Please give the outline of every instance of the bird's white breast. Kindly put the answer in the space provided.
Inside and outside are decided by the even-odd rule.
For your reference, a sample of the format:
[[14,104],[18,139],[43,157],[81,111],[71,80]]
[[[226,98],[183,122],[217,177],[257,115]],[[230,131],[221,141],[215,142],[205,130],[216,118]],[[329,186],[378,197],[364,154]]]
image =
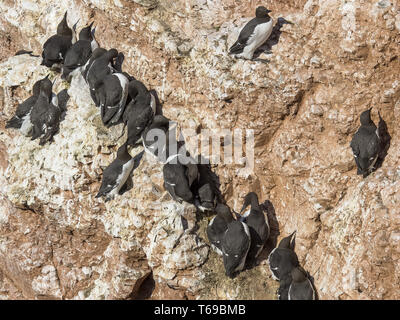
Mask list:
[[23,121],[21,127],[20,126],[20,131],[23,135],[28,136],[30,135],[33,125],[30,120],[30,116],[31,112],[29,112],[24,118],[23,116]]
[[132,158],[131,160],[126,163],[122,166],[122,171],[118,177],[116,182],[116,186],[112,191],[111,193],[114,194],[118,194],[118,193],[121,188],[125,183],[129,176],[133,168],[134,164],[134,159]]
[[244,228],[245,232],[248,237],[249,241],[248,247],[245,254],[244,254],[240,263],[235,269],[235,271],[239,271],[243,270],[245,263],[248,252],[250,248],[250,235],[248,225],[243,222],[241,222]]
[[247,43],[242,53],[237,56],[242,57],[246,59],[252,59],[254,54],[255,50],[259,47],[268,39],[272,32],[273,28],[273,19],[271,18],[268,22],[257,25],[254,30],[252,34],[247,41]]

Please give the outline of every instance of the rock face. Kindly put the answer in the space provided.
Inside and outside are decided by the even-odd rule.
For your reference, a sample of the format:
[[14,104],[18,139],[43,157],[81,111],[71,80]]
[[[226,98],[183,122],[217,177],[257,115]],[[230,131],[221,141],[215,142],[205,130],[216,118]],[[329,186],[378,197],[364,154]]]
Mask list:
[[[130,153],[137,156],[130,189],[114,200],[106,203],[94,197],[100,185],[102,171],[114,158],[122,139],[117,140],[123,127],[104,128],[81,77],[75,77],[70,85],[57,78],[55,92],[67,87],[70,97],[67,114],[53,143],[41,147],[15,130],[4,130],[5,121],[13,115],[17,104],[28,96],[34,82],[49,73],[37,57],[12,55],[21,48],[41,54],[41,45],[53,34],[66,9],[70,25],[79,19],[78,30],[91,20],[95,20],[97,40],[105,48],[115,47],[126,55],[123,69],[157,91],[165,115],[179,123],[180,128],[205,129],[255,129],[255,167],[252,173],[239,164],[213,165],[224,200],[238,212],[247,191],[256,191],[261,201],[270,200],[268,214],[275,240],[297,229],[296,248],[301,263],[311,274],[320,299],[400,299],[400,173],[399,160],[400,82],[399,75],[400,9],[396,2],[384,1],[295,0],[287,1],[231,1],[116,0],[98,1],[62,0],[53,5],[45,1],[5,0],[0,5],[0,38],[3,44],[0,54],[0,299],[34,299],[53,298],[76,299],[178,298],[273,298],[277,284],[271,280],[265,258],[255,269],[244,271],[236,280],[225,279],[221,261],[209,249],[204,230],[211,216],[197,215],[194,206],[175,203],[163,189],[162,168],[138,148]],[[349,143],[359,124],[359,114],[371,106],[373,121],[378,124],[378,111],[384,120],[391,138],[387,156],[379,169],[364,179],[357,175]],[[260,57],[268,62],[236,60],[227,53],[243,25],[261,4],[269,7],[276,22],[289,21],[275,30]],[[153,287],[147,296],[142,293],[147,286]]]

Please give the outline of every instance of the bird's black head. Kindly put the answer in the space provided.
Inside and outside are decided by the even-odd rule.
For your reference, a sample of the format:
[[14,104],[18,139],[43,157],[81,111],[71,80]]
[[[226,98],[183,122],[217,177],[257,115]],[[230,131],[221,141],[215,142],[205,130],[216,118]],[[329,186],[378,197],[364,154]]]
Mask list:
[[259,18],[265,18],[269,16],[268,14],[272,11],[263,6],[260,6],[256,8],[256,17]]
[[69,28],[67,21],[67,12],[65,12],[63,19],[58,25],[57,28],[57,34],[62,36],[71,37],[72,37],[72,32],[71,28]]
[[245,197],[243,206],[240,212],[242,213],[249,205],[256,206],[258,206],[258,197],[256,193],[253,192],[249,192]]
[[50,99],[52,92],[52,88],[53,84],[48,78],[48,76],[45,77],[45,78],[40,81],[40,95],[41,95],[49,99]]
[[169,125],[170,119],[169,119],[162,115],[156,115],[153,119],[152,124],[151,126],[155,128],[166,128],[168,131]]
[[81,30],[79,34],[79,40],[86,40],[90,41],[93,40],[91,29],[93,22],[90,25],[82,29]]
[[92,61],[93,61],[101,56],[107,52],[107,50],[103,48],[97,47],[99,48],[96,48],[93,52],[91,56]]
[[130,154],[129,153],[128,148],[128,144],[126,142],[122,145],[121,145],[117,152],[117,158],[121,160],[126,159],[126,160],[130,160],[132,158]]
[[298,283],[303,282],[307,279],[307,275],[304,269],[300,267],[294,267],[291,272],[292,280],[293,282]]
[[294,249],[294,240],[296,231],[290,235],[282,239],[279,244],[278,247],[284,249]]
[[360,115],[360,119],[361,125],[368,125],[374,122],[372,120],[370,114],[372,108],[371,108],[365,111]]
[[216,213],[222,217],[226,222],[227,223],[229,223],[233,221],[233,217],[230,210],[228,206],[224,204],[218,203],[215,209]]
[[118,56],[118,52],[115,48],[111,48],[113,49],[108,50],[106,54],[105,54],[108,60],[110,61]]
[[227,277],[232,278],[230,279],[234,278],[235,273],[235,269],[239,263],[239,259],[233,256],[227,256],[225,252],[223,254],[223,261],[225,269],[225,273]]
[[142,94],[148,91],[144,84],[140,81],[135,79],[130,81],[128,86],[128,90],[129,96],[133,99],[135,99],[137,95],[142,93]]
[[46,77],[37,81],[33,86],[32,92],[34,96],[38,96],[40,94],[41,82],[46,79],[48,79],[48,75],[49,76],[48,74]]

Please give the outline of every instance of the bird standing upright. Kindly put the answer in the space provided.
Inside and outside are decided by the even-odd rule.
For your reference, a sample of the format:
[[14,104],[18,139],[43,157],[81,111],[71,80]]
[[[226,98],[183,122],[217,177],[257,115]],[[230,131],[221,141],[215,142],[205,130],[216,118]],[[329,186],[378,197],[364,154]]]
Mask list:
[[65,12],[63,19],[58,25],[57,29],[57,33],[49,38],[43,45],[43,49],[42,56],[43,59],[41,64],[46,66],[50,68],[61,68],[61,64],[65,57],[67,52],[72,45],[75,41],[74,36],[75,32],[76,24],[74,25],[72,30],[68,25],[67,20],[67,12]]
[[357,174],[360,175],[362,174],[364,178],[370,173],[374,170],[374,166],[378,158],[381,146],[381,143],[377,127],[372,120],[370,114],[372,107],[362,113],[360,116],[361,125],[357,132],[354,135],[350,144],[350,146],[352,149],[355,160],[357,167]]
[[268,239],[270,232],[270,228],[268,222],[265,218],[264,214],[259,204],[257,194],[253,192],[251,192],[246,195],[243,206],[240,212],[243,212],[249,205],[251,206],[250,211],[246,213],[243,219],[249,227],[251,239],[251,244],[249,252],[248,257],[250,261],[255,261],[255,260],[261,252],[267,239]]
[[250,60],[253,59],[254,52],[268,39],[272,32],[273,28],[273,19],[268,15],[271,11],[266,8],[262,6],[258,6],[256,10],[256,17],[249,21],[240,32],[238,39],[231,47],[229,50],[229,54],[234,54],[238,58],[242,58]]

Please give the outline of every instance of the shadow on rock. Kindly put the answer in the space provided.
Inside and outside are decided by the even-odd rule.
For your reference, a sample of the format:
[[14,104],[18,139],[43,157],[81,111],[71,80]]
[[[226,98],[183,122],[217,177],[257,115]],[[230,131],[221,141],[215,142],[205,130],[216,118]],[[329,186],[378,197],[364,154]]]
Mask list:
[[253,57],[253,59],[257,59],[262,53],[270,53],[272,47],[278,44],[282,32],[281,29],[285,24],[293,24],[292,22],[288,21],[284,18],[283,17],[279,17],[276,24],[275,25],[270,36],[264,44],[257,49]]
[[375,170],[380,168],[382,165],[387,155],[390,145],[391,137],[389,133],[388,128],[386,123],[381,116],[379,112],[378,115],[379,113],[378,133],[381,140],[381,147],[375,167]]
[[152,295],[155,288],[155,280],[154,280],[152,272],[140,283],[140,285],[139,286],[135,286],[135,287],[130,295],[128,299],[135,300],[145,300],[150,299]]

